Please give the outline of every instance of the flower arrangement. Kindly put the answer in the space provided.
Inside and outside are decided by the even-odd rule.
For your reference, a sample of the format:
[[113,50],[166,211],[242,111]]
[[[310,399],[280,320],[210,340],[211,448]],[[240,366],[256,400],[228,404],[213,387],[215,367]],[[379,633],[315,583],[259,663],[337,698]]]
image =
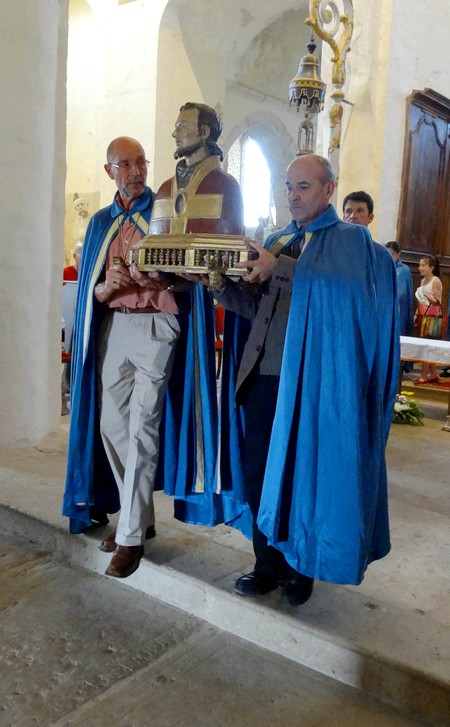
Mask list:
[[423,426],[423,421],[424,414],[418,407],[414,399],[414,393],[403,390],[400,394],[396,394],[394,408],[393,423],[408,424],[418,426]]

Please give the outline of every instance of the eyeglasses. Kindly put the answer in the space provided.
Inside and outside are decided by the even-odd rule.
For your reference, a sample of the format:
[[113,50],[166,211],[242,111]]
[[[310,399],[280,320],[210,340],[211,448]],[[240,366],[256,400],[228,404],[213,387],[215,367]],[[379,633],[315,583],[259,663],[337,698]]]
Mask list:
[[133,162],[127,160],[116,163],[110,163],[111,168],[112,167],[118,168],[126,171],[131,170],[134,166],[141,170],[145,169],[150,165],[150,161],[144,159],[140,159]]

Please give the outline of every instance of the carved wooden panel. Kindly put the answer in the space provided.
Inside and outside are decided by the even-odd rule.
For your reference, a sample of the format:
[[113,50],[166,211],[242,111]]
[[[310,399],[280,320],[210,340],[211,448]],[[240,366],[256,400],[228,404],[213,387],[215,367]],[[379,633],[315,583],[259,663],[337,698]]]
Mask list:
[[450,265],[450,100],[428,89],[424,91],[414,91],[408,101],[402,181],[402,188],[397,237],[402,249],[402,260],[410,264],[416,282],[418,282],[417,266],[421,255],[428,253],[438,257],[441,263],[441,275],[446,296],[449,287]]

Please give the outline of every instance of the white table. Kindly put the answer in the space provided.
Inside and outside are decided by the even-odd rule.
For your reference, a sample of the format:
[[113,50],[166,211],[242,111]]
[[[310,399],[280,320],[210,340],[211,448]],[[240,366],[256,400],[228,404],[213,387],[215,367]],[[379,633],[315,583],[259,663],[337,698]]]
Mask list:
[[450,341],[434,340],[414,337],[400,336],[401,352],[401,359],[403,360],[434,364],[441,366],[450,366]]
[[[404,361],[412,361],[422,363],[434,364],[438,366],[450,366],[450,341],[434,340],[414,337],[400,336],[401,352],[401,359]],[[450,416],[450,389],[449,387],[448,413]]]

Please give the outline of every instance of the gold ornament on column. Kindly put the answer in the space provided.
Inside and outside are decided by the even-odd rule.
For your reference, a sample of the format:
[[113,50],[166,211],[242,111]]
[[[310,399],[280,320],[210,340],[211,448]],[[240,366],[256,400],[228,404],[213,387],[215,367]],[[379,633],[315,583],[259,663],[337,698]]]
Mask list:
[[346,68],[345,63],[347,54],[350,50],[350,43],[353,32],[353,7],[352,0],[340,0],[344,11],[341,15],[337,2],[324,0],[309,0],[309,18],[305,21],[319,37],[329,45],[333,51],[332,62],[332,89],[330,94],[333,104],[330,110],[330,123],[331,135],[328,153],[337,174],[338,170],[338,160],[341,138],[341,128],[343,112],[343,103],[345,95],[342,89],[346,79]]

